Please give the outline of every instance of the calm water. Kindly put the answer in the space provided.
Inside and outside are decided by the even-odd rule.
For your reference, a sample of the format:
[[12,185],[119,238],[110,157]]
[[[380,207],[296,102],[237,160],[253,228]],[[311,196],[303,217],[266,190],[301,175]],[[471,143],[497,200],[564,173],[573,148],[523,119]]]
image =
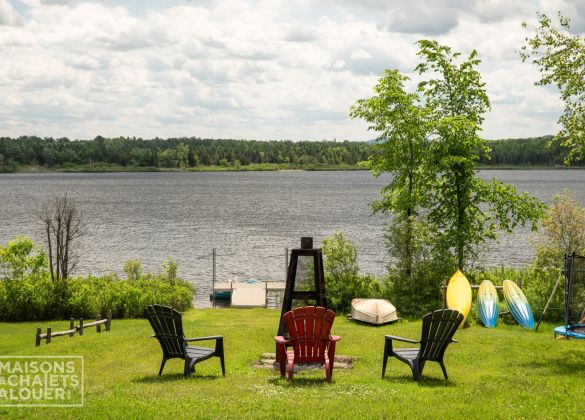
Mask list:
[[[381,187],[388,183],[389,177],[373,178],[367,171],[353,172],[259,172],[169,173],[69,174],[0,174],[0,245],[18,235],[30,236],[39,243],[43,240],[41,225],[36,216],[39,204],[50,195],[67,193],[78,201],[85,214],[89,226],[78,271],[84,273],[122,272],[124,260],[140,258],[146,271],[157,271],[168,255],[178,260],[180,276],[195,283],[198,288],[198,306],[206,305],[212,276],[212,249],[217,248],[217,280],[258,277],[265,280],[282,281],[285,276],[285,247],[297,247],[301,236],[313,236],[317,243],[337,230],[342,230],[358,245],[361,271],[382,275],[389,261],[385,254],[383,242],[384,216],[370,216],[369,203],[376,198]],[[553,195],[565,188],[571,188],[581,204],[585,204],[585,171],[540,170],[482,171],[483,178],[495,177],[504,182],[508,182],[548,203]],[[526,265],[532,256],[530,239],[533,234],[526,229],[520,229],[515,234],[502,237],[499,244],[492,244],[482,260],[487,265]]]

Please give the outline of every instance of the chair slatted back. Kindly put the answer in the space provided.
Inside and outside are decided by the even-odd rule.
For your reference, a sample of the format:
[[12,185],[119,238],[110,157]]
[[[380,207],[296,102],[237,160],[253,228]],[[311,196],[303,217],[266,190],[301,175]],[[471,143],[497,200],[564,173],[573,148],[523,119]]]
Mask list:
[[183,332],[181,313],[176,310],[166,306],[155,304],[148,306],[145,310],[145,314],[149,321],[162,348],[163,353],[166,358],[185,357],[187,344]]
[[418,357],[427,360],[436,361],[441,360],[447,346],[451,341],[454,334],[463,320],[463,314],[455,310],[446,309],[435,311],[427,314],[423,318],[421,341]]
[[335,317],[336,313],[323,307],[308,306],[296,308],[284,314],[283,318],[290,337],[294,352],[296,362],[323,362],[329,339],[331,330]]

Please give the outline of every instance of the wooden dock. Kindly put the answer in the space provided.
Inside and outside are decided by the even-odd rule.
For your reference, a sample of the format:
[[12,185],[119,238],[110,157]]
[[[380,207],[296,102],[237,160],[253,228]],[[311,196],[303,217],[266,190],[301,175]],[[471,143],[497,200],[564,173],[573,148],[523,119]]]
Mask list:
[[229,305],[233,307],[269,307],[273,308],[280,307],[285,288],[285,282],[276,282],[262,281],[255,283],[237,282],[230,281],[224,282],[216,283],[212,291],[212,300],[219,295],[225,295],[230,297],[224,301],[229,301]]

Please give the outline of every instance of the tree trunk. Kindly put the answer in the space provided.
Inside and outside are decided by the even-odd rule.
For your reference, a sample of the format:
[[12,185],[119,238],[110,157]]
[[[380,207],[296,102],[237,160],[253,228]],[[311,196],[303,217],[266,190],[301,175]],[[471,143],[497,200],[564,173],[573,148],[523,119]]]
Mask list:
[[465,242],[463,229],[464,221],[464,217],[465,207],[464,209],[461,187],[461,177],[457,174],[455,178],[456,186],[456,209],[457,213],[456,236],[456,242],[457,264],[459,270],[463,271],[464,259],[464,250]]
[[50,228],[51,224],[49,220],[43,220],[46,224],[46,230],[48,246],[49,261],[51,278],[53,285],[55,282],[54,263],[53,259],[52,244],[50,231],[52,230]]

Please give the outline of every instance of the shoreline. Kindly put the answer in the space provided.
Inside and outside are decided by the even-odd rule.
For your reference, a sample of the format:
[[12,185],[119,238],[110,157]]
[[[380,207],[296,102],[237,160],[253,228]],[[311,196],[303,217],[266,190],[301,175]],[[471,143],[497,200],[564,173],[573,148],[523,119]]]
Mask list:
[[[25,165],[14,168],[0,167],[0,174],[7,173],[131,173],[142,173],[155,172],[166,173],[170,172],[177,173],[202,172],[292,172],[315,171],[368,171],[368,169],[358,165],[338,165],[316,164],[298,165],[265,163],[261,164],[230,166],[202,166],[186,168],[165,168],[134,166],[126,166],[105,164],[75,165],[57,168],[49,168],[42,166]],[[552,166],[520,165],[476,165],[476,170],[585,170],[585,166],[575,166],[569,167],[557,165]]]
[[9,170],[3,170],[0,167],[0,174],[5,173],[120,173],[135,172],[139,173],[156,172],[164,173],[169,172],[178,173],[201,172],[291,172],[314,171],[368,171],[364,168],[356,165],[316,165],[295,166],[275,164],[261,164],[259,165],[237,166],[232,167],[212,166],[205,166],[186,168],[166,168],[144,167],[112,165],[81,165],[73,167],[55,168],[50,168],[39,166],[23,166]]

